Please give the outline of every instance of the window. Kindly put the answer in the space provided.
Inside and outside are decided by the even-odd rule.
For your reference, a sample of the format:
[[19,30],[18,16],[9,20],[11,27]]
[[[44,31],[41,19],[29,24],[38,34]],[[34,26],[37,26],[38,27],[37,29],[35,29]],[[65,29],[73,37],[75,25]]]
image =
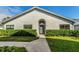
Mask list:
[[14,25],[6,25],[6,29],[14,29]]
[[32,25],[24,25],[24,29],[32,29]]
[[61,24],[60,27],[60,29],[70,29],[70,25],[68,24]]
[[74,29],[77,30],[79,30],[79,25],[74,25]]

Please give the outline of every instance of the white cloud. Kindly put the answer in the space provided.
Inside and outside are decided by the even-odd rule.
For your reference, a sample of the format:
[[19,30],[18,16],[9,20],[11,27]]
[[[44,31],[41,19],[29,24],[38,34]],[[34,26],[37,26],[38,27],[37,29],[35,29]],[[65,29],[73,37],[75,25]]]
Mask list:
[[20,8],[18,7],[6,7],[2,6],[4,7],[0,7],[0,20],[1,20],[6,17],[9,16],[13,16],[21,12],[22,12]]
[[2,14],[0,14],[0,21],[4,18],[8,17],[6,16],[12,17],[10,15]]
[[13,14],[17,14],[23,11],[21,9],[20,7],[8,7],[8,11]]

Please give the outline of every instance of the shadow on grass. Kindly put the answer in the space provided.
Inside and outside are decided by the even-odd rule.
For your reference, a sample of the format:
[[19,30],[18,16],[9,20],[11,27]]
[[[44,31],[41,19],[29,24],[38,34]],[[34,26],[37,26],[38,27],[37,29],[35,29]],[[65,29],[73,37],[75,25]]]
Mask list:
[[47,38],[48,43],[52,52],[79,52],[79,42],[72,41],[64,40],[60,39],[62,40],[58,39]]
[[12,36],[10,37],[0,37],[0,41],[6,41],[4,42],[8,41],[21,42],[29,42],[33,41],[37,39],[36,37],[32,37],[28,36],[30,37],[20,36]]

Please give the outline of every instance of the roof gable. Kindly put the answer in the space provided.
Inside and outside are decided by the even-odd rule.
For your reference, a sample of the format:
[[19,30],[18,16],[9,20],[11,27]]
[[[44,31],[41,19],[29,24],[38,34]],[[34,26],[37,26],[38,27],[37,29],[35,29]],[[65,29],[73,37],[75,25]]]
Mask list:
[[13,17],[11,17],[11,18],[6,20],[1,23],[4,24],[15,19],[28,13],[34,10],[37,10],[50,15],[52,16],[52,15],[56,17],[61,18],[65,20],[70,22],[75,23],[75,21],[71,19],[67,18],[64,17],[55,13],[47,11],[47,10],[37,7],[34,7],[21,13]]

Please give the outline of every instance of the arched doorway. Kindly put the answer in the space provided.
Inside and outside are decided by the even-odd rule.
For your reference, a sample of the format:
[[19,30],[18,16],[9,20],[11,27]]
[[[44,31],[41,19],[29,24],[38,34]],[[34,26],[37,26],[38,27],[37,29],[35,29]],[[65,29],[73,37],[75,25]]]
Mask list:
[[39,22],[39,34],[45,34],[46,23],[44,19],[40,19]]

